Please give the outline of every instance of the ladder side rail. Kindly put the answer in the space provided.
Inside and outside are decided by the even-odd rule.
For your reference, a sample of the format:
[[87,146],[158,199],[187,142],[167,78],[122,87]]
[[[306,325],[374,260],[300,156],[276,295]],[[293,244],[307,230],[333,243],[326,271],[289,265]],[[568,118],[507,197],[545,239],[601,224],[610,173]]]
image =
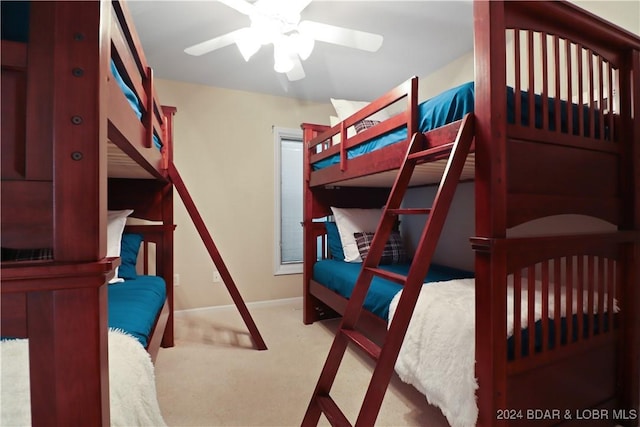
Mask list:
[[[407,185],[412,173],[402,174],[408,164],[407,159],[412,152],[416,151],[417,144],[423,142],[424,136],[420,133],[415,133],[405,156],[402,170],[397,176],[390,194],[390,198],[385,206],[371,244],[368,256],[366,257],[349,299],[347,305],[321,373],[309,405],[302,422],[302,426],[312,426],[317,425],[322,409],[316,400],[321,396],[328,396],[349,343],[349,338],[340,332],[345,329],[353,329],[360,316],[365,298],[374,274],[366,267],[376,267],[384,248],[384,244],[380,245],[380,233],[385,234],[387,240],[392,225],[385,227],[385,214],[391,202],[397,203],[398,207],[402,199],[397,200],[392,197],[400,183]],[[338,357],[330,357],[335,354]],[[409,170],[413,172],[413,167]]]
[[[369,269],[377,267],[394,224],[396,215],[390,220],[388,210],[398,209],[404,197],[415,166],[415,162],[407,161],[411,153],[417,151],[419,146],[424,144],[424,135],[416,132],[413,136],[400,171],[396,177],[387,202],[384,208],[372,240],[367,257],[363,261],[362,268],[350,297],[341,323],[340,328],[352,329],[357,322],[372,278],[372,273]],[[368,285],[361,285],[361,283],[368,283]]]
[[424,278],[430,266],[432,256],[438,241],[468,154],[470,149],[474,133],[474,116],[468,113],[464,118],[455,141],[452,153],[446,166],[433,206],[432,212],[426,223],[407,277],[406,282],[382,349],[355,425],[360,426],[374,425],[389,382],[394,371],[394,367],[420,292]]
[[[457,135],[452,152],[444,171],[443,176],[434,200],[432,209],[424,228],[415,253],[407,278],[407,283],[417,283],[421,284],[429,269],[432,256],[435,250],[446,219],[472,143],[474,134],[474,116],[469,113],[463,119]],[[444,205],[445,209],[436,209],[439,205]]]
[[[340,333],[340,327],[335,336],[319,378],[318,382],[313,393],[301,424],[302,427],[308,427],[317,426],[322,410],[320,405],[318,399],[322,397],[330,398],[328,394],[335,380],[339,368],[347,348],[348,344],[348,339],[345,335]],[[337,355],[338,357],[332,358],[331,355]]]
[[223,259],[214,242],[212,237],[205,224],[198,210],[174,164],[170,163],[168,169],[168,173],[169,177],[181,198],[214,264],[219,272],[221,277],[242,317],[258,350],[266,350],[267,347],[244,302]]
[[[468,113],[463,119],[454,142],[451,146],[449,156],[430,215],[426,223],[407,277],[404,281],[405,287],[384,344],[379,353],[372,348],[364,348],[377,362],[355,426],[367,426],[374,425],[410,320],[422,286],[423,279],[427,272],[464,166],[474,136],[474,116]],[[419,132],[413,136],[402,166],[397,176],[373,238],[368,256],[363,260],[363,264],[339,328],[326,360],[303,421],[302,426],[317,425],[320,416],[323,411],[333,425],[350,425],[329,394],[350,340],[355,337],[355,343],[361,346],[359,333],[353,330],[363,309],[363,303],[395,221],[417,162],[433,161],[433,156],[443,154],[424,148],[425,136]],[[424,213],[424,209],[414,213]]]

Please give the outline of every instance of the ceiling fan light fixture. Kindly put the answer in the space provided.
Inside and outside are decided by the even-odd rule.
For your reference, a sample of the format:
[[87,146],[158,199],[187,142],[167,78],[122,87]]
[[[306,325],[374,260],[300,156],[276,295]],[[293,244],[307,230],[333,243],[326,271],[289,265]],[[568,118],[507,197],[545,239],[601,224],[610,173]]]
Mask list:
[[287,73],[293,69],[294,67],[294,63],[291,59],[287,57],[288,58],[276,58],[274,64],[274,70],[279,73]]
[[313,51],[316,42],[328,43],[375,53],[381,46],[383,41],[383,35],[307,20],[301,21],[301,13],[313,0],[218,0],[250,18],[250,26],[221,35],[186,48],[184,52],[190,55],[199,56],[235,43],[246,62],[264,45],[274,44],[274,68],[276,72],[286,74],[289,81],[296,81],[305,77],[302,61],[308,59]]
[[287,73],[293,69],[295,64],[290,51],[281,43],[274,43],[274,71],[281,73]]
[[293,48],[297,53],[301,60],[305,60],[309,58],[315,46],[315,42],[313,38],[305,35],[298,32],[293,32],[289,37],[290,42]]
[[261,46],[261,42],[257,38],[255,32],[249,28],[245,28],[236,36],[235,43],[244,59],[248,62],[253,55],[259,50]]

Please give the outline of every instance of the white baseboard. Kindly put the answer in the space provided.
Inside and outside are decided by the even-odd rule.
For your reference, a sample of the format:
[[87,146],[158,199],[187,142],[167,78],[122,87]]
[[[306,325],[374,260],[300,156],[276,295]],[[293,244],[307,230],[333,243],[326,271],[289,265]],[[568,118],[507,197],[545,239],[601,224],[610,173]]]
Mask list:
[[[248,308],[252,308],[276,306],[289,304],[294,303],[298,303],[302,304],[302,297],[293,297],[291,298],[279,299],[273,300],[250,302],[245,304]],[[189,309],[177,310],[174,313],[175,316],[196,312],[205,311],[214,311],[237,310],[236,304],[228,304],[230,305],[212,306],[202,307]]]

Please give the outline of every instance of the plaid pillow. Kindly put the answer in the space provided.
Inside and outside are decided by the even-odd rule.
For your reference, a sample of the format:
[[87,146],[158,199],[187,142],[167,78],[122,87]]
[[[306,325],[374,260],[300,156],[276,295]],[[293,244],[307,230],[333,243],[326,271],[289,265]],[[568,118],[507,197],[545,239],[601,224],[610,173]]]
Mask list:
[[[388,240],[384,248],[379,264],[398,264],[407,262],[407,256],[402,239],[399,232],[393,231],[390,235]],[[361,258],[364,260],[368,253],[372,242],[374,233],[370,232],[356,232],[354,235]]]
[[356,130],[357,134],[380,123],[380,121],[378,120],[369,120],[365,119],[355,123],[354,126]]
[[6,248],[2,247],[1,250],[1,261],[20,261],[43,260],[53,260],[53,248],[25,249],[20,249]]

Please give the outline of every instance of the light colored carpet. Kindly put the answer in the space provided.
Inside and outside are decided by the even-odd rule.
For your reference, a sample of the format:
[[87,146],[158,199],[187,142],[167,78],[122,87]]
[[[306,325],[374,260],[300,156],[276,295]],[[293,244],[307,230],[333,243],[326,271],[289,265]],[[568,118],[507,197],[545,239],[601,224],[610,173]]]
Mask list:
[[[236,308],[228,307],[176,313],[176,344],[174,348],[160,350],[156,363],[156,380],[159,404],[168,426],[299,426],[309,402],[338,324],[336,319],[308,325],[302,324],[302,299],[293,299],[264,304],[249,305],[249,310],[269,349],[265,351],[258,351],[252,348],[247,330]],[[447,427],[447,422],[438,409],[428,405],[424,396],[394,376],[386,395],[376,426],[416,426]],[[331,394],[351,422],[355,421],[371,375],[372,361],[350,349],[345,356]],[[330,425],[322,417],[319,425]]]

